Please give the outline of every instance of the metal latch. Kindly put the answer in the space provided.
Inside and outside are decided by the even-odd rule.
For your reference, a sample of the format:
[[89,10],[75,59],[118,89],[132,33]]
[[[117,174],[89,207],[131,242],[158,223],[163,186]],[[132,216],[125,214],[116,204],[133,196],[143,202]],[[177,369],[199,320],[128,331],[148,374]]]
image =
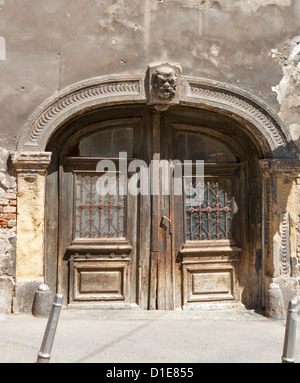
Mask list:
[[169,231],[171,235],[172,231],[172,223],[170,219],[165,215],[165,210],[163,207],[162,212],[161,228],[163,228],[166,232],[167,230],[167,224],[165,223],[169,222]]

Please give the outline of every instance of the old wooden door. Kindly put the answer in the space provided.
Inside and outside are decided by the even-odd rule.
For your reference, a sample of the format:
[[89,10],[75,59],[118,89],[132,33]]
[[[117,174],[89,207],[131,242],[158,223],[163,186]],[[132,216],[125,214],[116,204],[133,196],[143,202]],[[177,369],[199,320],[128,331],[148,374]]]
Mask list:
[[[200,307],[204,304],[227,303],[232,305],[241,303],[241,292],[239,286],[239,262],[246,243],[246,223],[244,165],[239,158],[237,146],[229,137],[217,130],[205,126],[197,119],[190,124],[184,117],[167,113],[153,115],[153,159],[159,161],[160,166],[159,173],[156,168],[154,177],[159,186],[159,195],[152,195],[152,228],[149,309],[168,309]],[[198,169],[202,178],[196,178]]]
[[[150,215],[145,206],[140,213],[143,200],[138,196],[127,192],[130,182],[134,181],[139,171],[127,171],[131,162],[144,156],[144,143],[147,139],[148,130],[147,125],[149,119],[144,116],[140,118],[123,118],[104,121],[82,130],[83,138],[78,138],[76,144],[67,155],[61,156],[59,193],[60,221],[58,272],[58,290],[63,291],[69,305],[78,306],[98,306],[120,308],[129,308],[147,304],[145,301],[147,293],[142,296],[141,289],[144,265],[147,260],[147,239],[150,235],[144,232],[143,226],[147,226]],[[123,159],[119,158],[120,153],[124,154]]]
[[[61,157],[60,176],[60,200],[59,285],[66,295],[70,305],[94,305],[106,307],[137,307],[154,310],[167,310],[200,305],[205,302],[240,301],[238,285],[238,263],[243,243],[243,216],[239,213],[243,192],[243,166],[221,136],[202,126],[170,121],[168,114],[149,108],[142,118],[129,118],[103,122],[77,144],[77,153]],[[205,161],[204,177],[199,184],[195,177],[196,161]],[[138,193],[130,193],[130,184],[137,186]],[[142,186],[142,174],[147,175],[148,184]],[[191,189],[199,191],[198,198],[189,193]],[[185,169],[190,169],[192,177],[186,178]],[[106,183],[101,183],[102,176],[106,176]],[[120,162],[120,152],[124,157]]]

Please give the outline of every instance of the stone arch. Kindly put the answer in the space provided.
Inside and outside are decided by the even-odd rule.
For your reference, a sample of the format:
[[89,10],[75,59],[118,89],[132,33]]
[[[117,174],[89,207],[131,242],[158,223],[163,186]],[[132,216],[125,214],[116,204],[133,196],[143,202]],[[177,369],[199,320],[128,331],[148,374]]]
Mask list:
[[[54,133],[69,120],[86,111],[104,106],[134,103],[147,104],[151,98],[151,92],[148,88],[148,80],[143,76],[121,76],[100,77],[75,84],[52,96],[36,109],[26,122],[21,131],[16,148],[16,152],[40,152],[45,151],[47,144]],[[271,111],[269,107],[246,92],[226,85],[206,80],[182,77],[180,83],[180,95],[177,100],[178,104],[213,110],[217,111],[243,123],[244,127],[260,147],[264,158],[287,158],[296,157],[296,149],[292,147],[290,134],[280,119]]]

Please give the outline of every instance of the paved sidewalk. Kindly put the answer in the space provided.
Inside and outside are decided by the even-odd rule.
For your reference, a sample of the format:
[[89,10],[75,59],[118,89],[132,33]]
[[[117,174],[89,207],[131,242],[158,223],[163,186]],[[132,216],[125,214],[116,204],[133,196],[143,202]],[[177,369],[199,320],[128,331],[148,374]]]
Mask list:
[[[285,331],[285,321],[276,321],[268,319],[252,311],[239,310],[235,311],[216,311],[148,312],[136,310],[128,311],[96,311],[62,310],[55,339],[50,363],[281,363]],[[41,344],[48,319],[19,314],[20,315],[6,315],[5,320],[0,320],[0,363],[35,363]],[[300,362],[300,328],[297,333],[296,362]]]

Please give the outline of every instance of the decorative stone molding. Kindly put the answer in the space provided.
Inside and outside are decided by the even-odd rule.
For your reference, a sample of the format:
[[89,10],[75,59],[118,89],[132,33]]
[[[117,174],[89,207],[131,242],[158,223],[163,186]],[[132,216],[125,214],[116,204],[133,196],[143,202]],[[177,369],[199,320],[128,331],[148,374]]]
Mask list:
[[300,160],[284,159],[266,159],[260,161],[260,165],[262,172],[264,178],[269,178],[273,176],[280,178],[297,178],[300,174]]
[[[256,100],[253,96],[244,91],[215,82],[211,82],[206,80],[186,79],[184,95],[184,102],[205,105],[208,107],[228,112],[232,117],[236,116],[246,121],[250,121],[257,129],[260,134],[259,136],[249,125],[248,127],[261,145],[269,145],[272,152],[279,157],[291,157],[287,149],[288,145],[288,141],[291,141],[290,135],[288,131],[274,114],[260,100]],[[265,153],[268,147],[263,147]],[[266,143],[261,141],[266,139]]]
[[264,227],[264,242],[265,256],[267,268],[267,274],[273,278],[281,278],[290,277],[295,278],[298,276],[297,267],[297,248],[296,246],[297,238],[296,226],[298,214],[297,209],[297,181],[300,171],[300,161],[295,160],[279,159],[269,160],[260,160],[263,179],[263,203],[264,219],[263,217]]
[[131,103],[136,103],[152,105],[159,111],[167,110],[170,106],[183,105],[218,111],[242,123],[255,139],[264,157],[280,157],[291,158],[296,156],[296,150],[292,149],[293,153],[289,153],[291,138],[288,130],[276,115],[272,113],[268,107],[248,93],[239,89],[217,82],[193,78],[185,78],[179,66],[170,64],[150,65],[147,75],[124,75],[101,77],[78,83],[54,95],[47,100],[33,113],[24,126],[18,141],[16,150],[20,152],[45,151],[51,136],[65,123],[87,110],[108,105],[119,105]]
[[63,123],[83,111],[100,106],[117,104],[145,102],[146,98],[144,88],[144,83],[143,79],[136,76],[125,76],[121,79],[119,75],[109,77],[98,78],[76,84],[68,88],[47,100],[37,109],[24,126],[23,131],[18,141],[17,150],[22,151],[45,150],[49,138],[54,131]]
[[280,222],[280,227],[279,231],[280,235],[280,249],[281,275],[290,275],[290,216],[288,211],[284,211],[281,215]]
[[36,152],[28,153],[24,152],[20,153],[15,151],[11,156],[12,163],[18,175],[18,176],[22,176],[26,178],[31,178],[35,176],[40,173],[44,174],[50,164],[52,153],[50,152]]

